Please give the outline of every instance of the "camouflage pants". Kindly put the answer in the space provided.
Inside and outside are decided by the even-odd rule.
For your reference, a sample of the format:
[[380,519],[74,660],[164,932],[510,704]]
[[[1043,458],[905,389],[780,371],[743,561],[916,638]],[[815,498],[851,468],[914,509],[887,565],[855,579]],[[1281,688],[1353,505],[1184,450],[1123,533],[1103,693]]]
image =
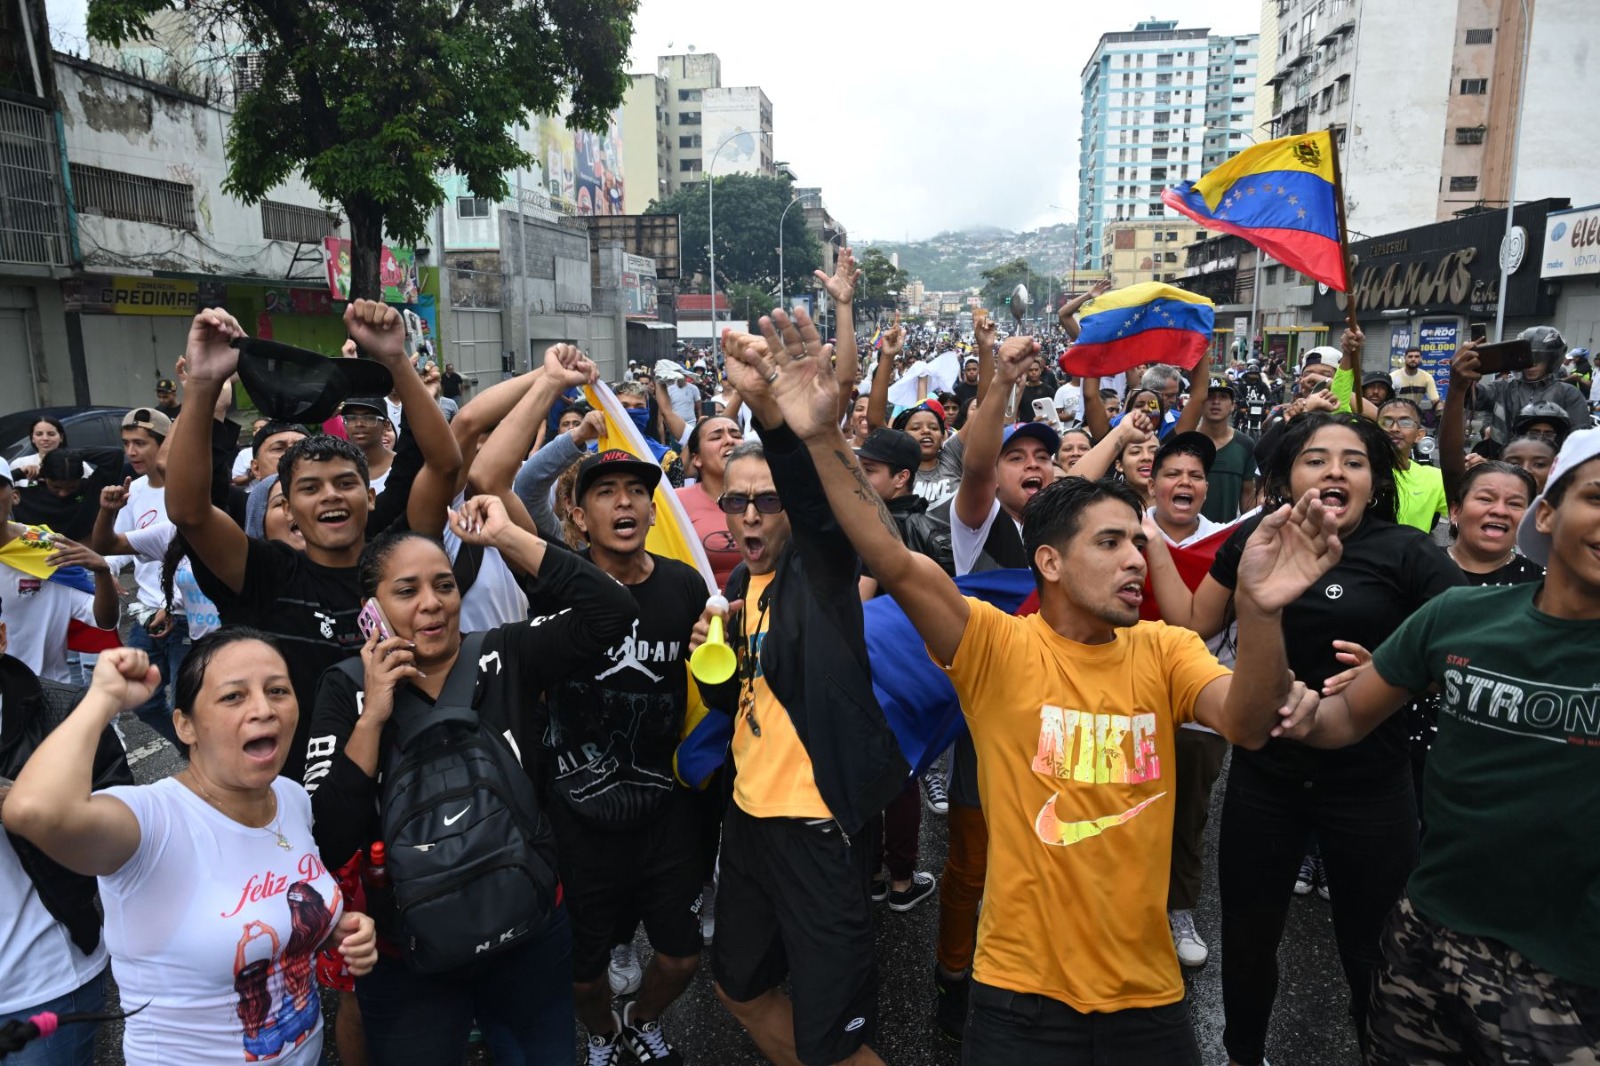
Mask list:
[[1382,956],[1368,1020],[1367,1066],[1600,1066],[1600,989],[1575,984],[1543,971],[1519,953],[1496,941],[1456,933],[1418,914],[1405,897],[1391,916],[1381,944]]

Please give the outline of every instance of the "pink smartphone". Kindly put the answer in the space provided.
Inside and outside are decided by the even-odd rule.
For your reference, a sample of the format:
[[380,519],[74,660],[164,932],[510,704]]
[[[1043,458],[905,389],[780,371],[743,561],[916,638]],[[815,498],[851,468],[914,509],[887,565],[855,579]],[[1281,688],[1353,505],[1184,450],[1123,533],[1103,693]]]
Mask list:
[[390,639],[392,632],[375,598],[367,598],[357,620],[358,629],[366,640],[371,638],[375,631],[380,641]]

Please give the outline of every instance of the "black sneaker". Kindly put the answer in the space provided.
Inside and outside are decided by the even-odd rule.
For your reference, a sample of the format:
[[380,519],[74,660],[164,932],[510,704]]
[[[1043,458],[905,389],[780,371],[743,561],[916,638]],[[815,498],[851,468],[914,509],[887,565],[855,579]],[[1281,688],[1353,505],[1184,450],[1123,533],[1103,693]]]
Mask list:
[[621,1066],[624,1060],[624,1053],[620,1033],[613,1033],[608,1036],[592,1035],[587,1040],[585,1066]]
[[968,1009],[968,996],[970,988],[970,976],[950,977],[945,975],[937,962],[934,967],[934,981],[936,992],[935,1023],[942,1036],[959,1043],[963,1038]]
[[887,897],[889,908],[896,912],[906,912],[933,895],[936,888],[936,881],[932,874],[924,871],[915,871],[910,884],[905,890],[890,890]]
[[624,1008],[620,1040],[622,1046],[642,1066],[646,1064],[662,1064],[666,1066],[683,1066],[683,1056],[667,1040],[659,1021],[636,1022],[631,1018],[635,1004],[630,1002]]
[[923,787],[925,805],[930,812],[943,815],[948,813],[948,796],[945,779],[938,769],[930,769],[921,780]]
[[881,903],[888,899],[890,894],[890,880],[885,872],[881,871],[871,879],[870,897],[873,903]]

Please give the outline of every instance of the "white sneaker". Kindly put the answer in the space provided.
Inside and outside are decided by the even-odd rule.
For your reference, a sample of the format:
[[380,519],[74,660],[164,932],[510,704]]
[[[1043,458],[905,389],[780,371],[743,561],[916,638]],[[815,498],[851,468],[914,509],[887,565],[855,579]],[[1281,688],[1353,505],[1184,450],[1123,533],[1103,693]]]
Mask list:
[[608,969],[608,980],[611,991],[614,996],[630,995],[638,991],[642,982],[642,969],[633,944],[629,943],[612,947],[611,958]]
[[1196,931],[1192,912],[1188,910],[1168,911],[1169,923],[1179,961],[1183,966],[1192,967],[1202,966],[1207,962],[1209,954],[1207,946]]
[[703,888],[699,916],[703,942],[709,944],[714,942],[716,922],[715,915],[716,888],[714,882],[709,882]]

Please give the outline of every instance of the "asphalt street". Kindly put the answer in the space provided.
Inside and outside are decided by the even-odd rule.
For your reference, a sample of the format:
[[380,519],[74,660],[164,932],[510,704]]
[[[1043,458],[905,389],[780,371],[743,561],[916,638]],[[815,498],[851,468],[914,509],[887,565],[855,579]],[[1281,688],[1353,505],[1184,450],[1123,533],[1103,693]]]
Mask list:
[[[1348,998],[1333,941],[1329,906],[1315,895],[1295,899],[1280,954],[1280,986],[1266,1053],[1275,1066],[1359,1066],[1360,1059],[1347,1013]],[[880,905],[877,940],[880,976],[879,1031],[874,1046],[890,1066],[957,1066],[960,1048],[938,1035],[931,1022],[932,1000],[931,970],[937,923],[937,903],[932,898],[909,913],[897,914]],[[743,1066],[766,1061],[713,996],[710,978],[711,944],[692,987],[663,1019],[669,1035],[691,1065]],[[1223,785],[1219,780],[1206,839],[1207,879],[1196,917],[1199,930],[1212,948],[1208,965],[1186,973],[1190,1007],[1207,1066],[1223,1066],[1219,912],[1214,875],[1217,819]],[[180,755],[130,714],[120,719],[136,778],[143,784],[172,774],[183,766]],[[947,845],[944,818],[924,812],[920,868],[940,872]],[[97,1064],[121,1065],[120,1026],[109,1024],[102,1028]],[[489,1062],[486,1052],[464,1050],[463,1061]],[[329,1027],[327,1061],[337,1064]],[[640,936],[640,955],[647,958],[648,946]]]

